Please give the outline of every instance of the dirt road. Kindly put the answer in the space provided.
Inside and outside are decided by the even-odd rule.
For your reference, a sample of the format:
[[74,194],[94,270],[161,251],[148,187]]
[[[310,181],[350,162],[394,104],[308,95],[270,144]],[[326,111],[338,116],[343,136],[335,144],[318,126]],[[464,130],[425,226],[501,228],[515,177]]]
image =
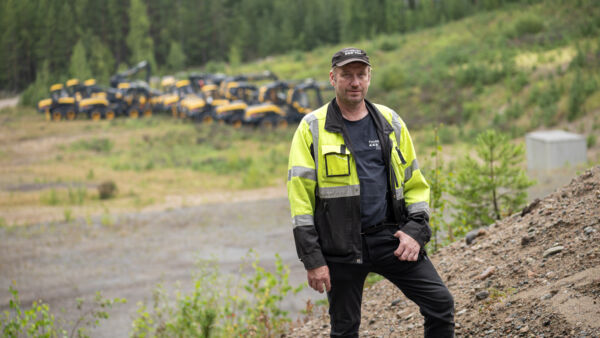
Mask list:
[[[154,211],[116,216],[99,216],[87,221],[78,220],[69,224],[59,223],[0,229],[0,303],[5,311],[9,298],[8,287],[15,280],[23,305],[29,306],[33,300],[41,299],[49,303],[53,310],[65,309],[64,319],[73,320],[77,314],[74,301],[78,296],[90,300],[98,290],[106,297],[124,297],[129,302],[116,306],[110,313],[110,318],[92,331],[94,337],[121,337],[129,334],[137,302],[151,299],[152,291],[159,282],[172,289],[176,281],[180,281],[184,290],[191,287],[191,275],[198,259],[217,258],[222,272],[236,273],[242,259],[251,247],[258,252],[265,267],[273,267],[276,252],[291,269],[290,280],[293,286],[305,281],[305,271],[297,259],[293,243],[288,202],[284,197],[262,200],[212,204],[162,211]],[[318,298],[316,293],[306,290],[287,301],[282,305],[293,313],[297,313],[309,297]]]

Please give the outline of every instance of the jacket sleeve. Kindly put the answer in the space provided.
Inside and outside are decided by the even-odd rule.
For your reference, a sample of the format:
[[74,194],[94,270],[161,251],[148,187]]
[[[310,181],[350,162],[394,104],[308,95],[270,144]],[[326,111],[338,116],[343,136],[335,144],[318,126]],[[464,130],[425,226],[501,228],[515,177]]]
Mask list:
[[315,192],[317,184],[317,178],[315,162],[313,156],[312,136],[307,122],[304,119],[299,125],[294,135],[291,146],[289,157],[287,187],[292,219],[294,239],[298,256],[307,270],[313,269],[321,266],[326,265],[319,243],[318,236],[314,222],[315,200]]
[[404,170],[404,197],[408,215],[408,221],[401,230],[418,242],[422,250],[431,237],[431,230],[429,224],[429,206],[430,188],[425,178],[419,168],[415,150],[409,132],[402,121],[400,141],[400,150],[405,157],[406,163]]

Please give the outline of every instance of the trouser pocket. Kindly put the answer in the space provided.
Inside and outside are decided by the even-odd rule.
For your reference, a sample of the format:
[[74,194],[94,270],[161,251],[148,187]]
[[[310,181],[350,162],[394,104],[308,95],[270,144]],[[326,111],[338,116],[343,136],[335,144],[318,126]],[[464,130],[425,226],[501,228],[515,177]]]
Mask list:
[[398,238],[394,237],[393,234],[392,229],[388,228],[385,228],[380,231],[369,235],[364,235],[365,242],[367,246],[366,250],[368,250],[369,258],[373,262],[381,261],[391,259],[397,259],[394,255],[394,251],[398,248],[399,242]]

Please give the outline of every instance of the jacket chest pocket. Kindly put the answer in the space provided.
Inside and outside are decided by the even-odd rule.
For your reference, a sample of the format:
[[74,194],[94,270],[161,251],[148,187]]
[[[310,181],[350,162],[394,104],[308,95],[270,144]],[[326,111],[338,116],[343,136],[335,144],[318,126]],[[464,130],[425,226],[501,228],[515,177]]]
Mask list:
[[343,145],[322,145],[322,153],[324,157],[325,161],[325,173],[327,177],[350,176],[350,153],[347,148]]

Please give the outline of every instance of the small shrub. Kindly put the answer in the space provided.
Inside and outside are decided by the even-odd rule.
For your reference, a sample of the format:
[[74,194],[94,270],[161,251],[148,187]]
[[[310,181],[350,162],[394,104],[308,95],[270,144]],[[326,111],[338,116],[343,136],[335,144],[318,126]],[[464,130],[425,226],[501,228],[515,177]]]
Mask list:
[[85,187],[81,186],[80,187],[74,188],[69,187],[68,190],[68,195],[70,204],[73,204],[82,205],[87,195],[87,190]]
[[109,153],[112,149],[114,145],[112,141],[106,138],[94,138],[89,140],[81,140],[72,144],[71,149],[76,150],[80,150],[93,151],[99,153]]
[[570,122],[572,122],[583,114],[583,104],[585,100],[585,96],[583,80],[580,72],[578,71],[572,83],[571,88],[569,93],[568,104],[568,113],[567,117]]
[[[93,303],[88,306],[84,310],[84,302],[81,298],[77,300],[77,308],[81,313],[76,322],[67,324],[56,320],[54,315],[51,311],[49,305],[40,301],[34,301],[29,309],[22,308],[17,289],[9,285],[9,291],[13,298],[9,300],[9,311],[0,314],[0,333],[5,337],[90,337],[88,329],[98,326],[101,319],[108,319],[109,315],[106,310],[119,303],[126,303],[125,299],[118,298],[112,299],[106,299],[98,292],[95,297]],[[71,326],[68,331],[63,328]]]
[[108,199],[113,198],[116,194],[118,190],[117,186],[115,182],[111,180],[112,181],[105,181],[100,184],[97,189],[98,189],[99,197],[101,199]]
[[592,148],[596,145],[597,137],[595,134],[589,134],[587,138],[587,148]]
[[283,264],[280,257],[276,254],[275,271],[270,272],[258,265],[258,258],[251,264],[255,274],[248,276],[243,276],[235,282],[231,278],[226,278],[220,274],[216,262],[212,261],[201,262],[200,269],[194,278],[194,289],[189,293],[176,292],[175,302],[171,304],[164,289],[160,284],[154,294],[152,311],[148,309],[144,303],[138,303],[137,318],[134,319],[132,337],[156,336],[161,337],[243,337],[247,336],[266,337],[278,337],[285,333],[290,320],[286,312],[279,309],[283,299],[289,292],[298,293],[305,285],[293,288],[288,284],[289,268]]
[[60,204],[60,199],[57,191],[53,188],[47,192],[41,195],[41,202],[46,205],[54,206]]
[[521,37],[525,35],[531,35],[539,33],[545,29],[544,25],[543,20],[535,16],[529,15],[521,18],[516,21],[512,27],[512,28],[507,31],[507,37],[512,38],[517,38]]
[[384,39],[379,45],[379,49],[383,51],[392,51],[397,49],[399,45],[399,44],[392,39],[390,38],[386,39]]
[[73,211],[69,209],[65,209],[63,213],[64,215],[64,221],[67,223],[71,222],[73,219],[72,212]]

